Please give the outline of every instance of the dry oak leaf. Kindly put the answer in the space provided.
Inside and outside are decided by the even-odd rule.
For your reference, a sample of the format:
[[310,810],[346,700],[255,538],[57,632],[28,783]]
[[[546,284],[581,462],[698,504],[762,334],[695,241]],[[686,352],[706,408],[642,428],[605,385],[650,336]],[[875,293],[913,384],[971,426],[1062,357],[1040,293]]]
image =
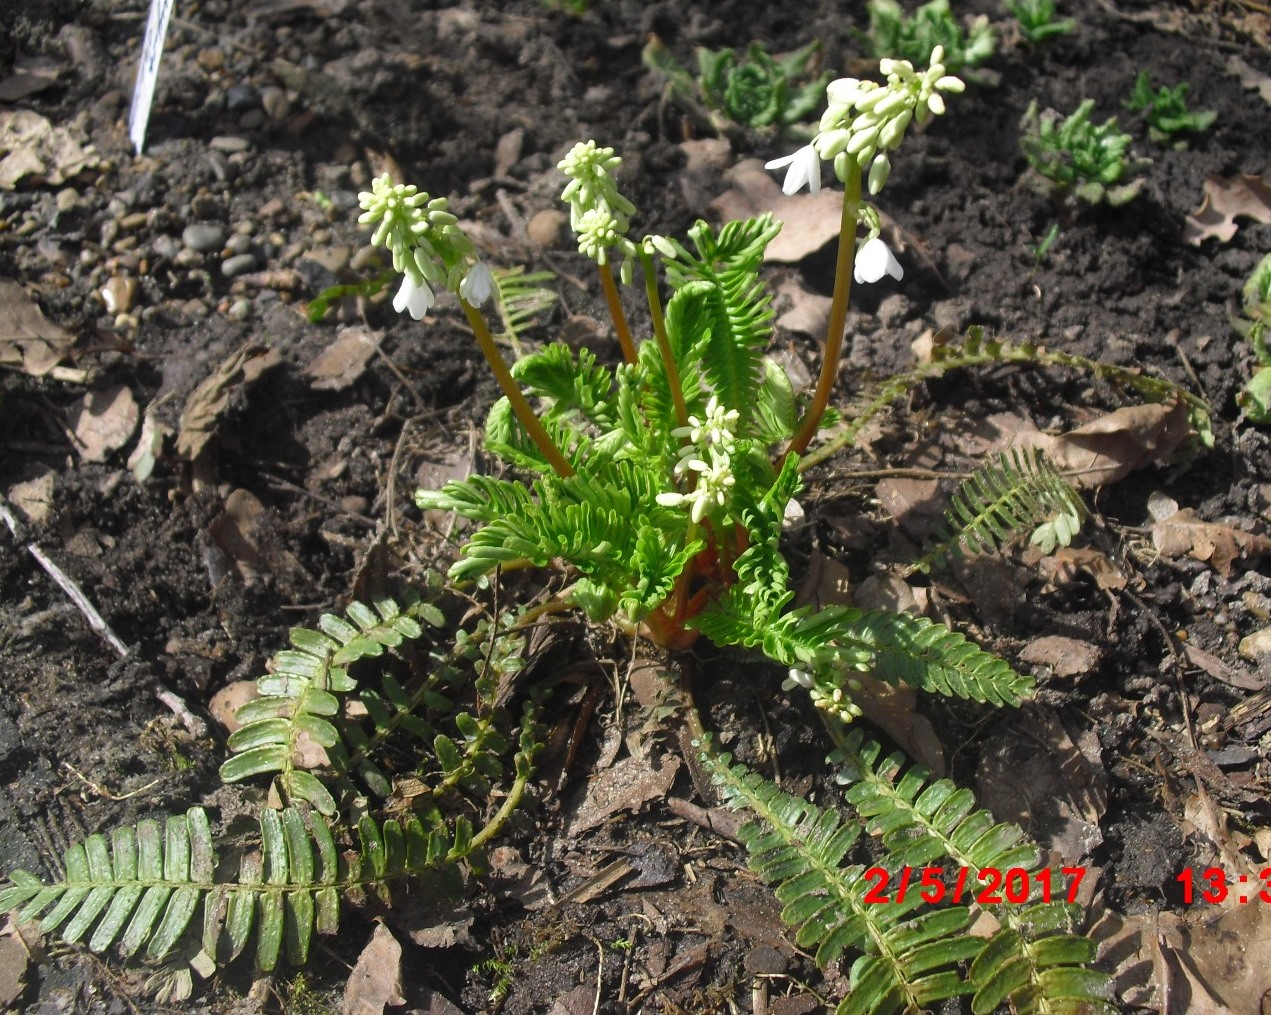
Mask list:
[[1178,399],[1168,404],[1147,404],[1124,407],[1058,437],[1046,437],[1032,441],[1044,452],[1055,467],[1078,487],[1091,488],[1116,482],[1135,470],[1167,459],[1187,438],[1191,431],[1186,403]]
[[765,260],[769,262],[795,263],[816,252],[838,236],[840,229],[842,197],[838,191],[824,190],[817,194],[785,195],[776,181],[758,160],[746,160],[735,166],[726,176],[732,188],[712,201],[709,208],[725,222],[750,218],[770,211],[783,225],[782,230],[766,249]]
[[1206,239],[1213,237],[1224,243],[1230,241],[1238,229],[1236,219],[1242,215],[1264,224],[1271,224],[1271,183],[1257,176],[1240,174],[1227,178],[1211,175],[1204,183],[1204,196],[1201,206],[1185,219],[1183,235],[1187,243],[1198,246]]
[[1221,576],[1229,577],[1235,560],[1260,556],[1271,550],[1271,538],[1245,531],[1230,524],[1207,522],[1197,517],[1194,509],[1186,508],[1154,522],[1151,527],[1152,543],[1164,556],[1174,558],[1189,555],[1198,560],[1210,563]]
[[341,1015],[383,1015],[386,1007],[398,1007],[407,1004],[403,994],[401,945],[383,923],[377,923],[371,939],[362,951],[346,984]]
[[39,307],[20,284],[10,279],[0,278],[0,365],[18,368],[29,375],[40,376],[52,370],[71,348],[75,339],[69,332],[45,318]]
[[266,371],[281,362],[281,355],[276,348],[268,348],[249,341],[219,365],[215,372],[198,386],[189,397],[180,418],[176,447],[177,453],[190,460],[197,458],[213,435],[220,417],[227,407],[234,392],[251,384]]

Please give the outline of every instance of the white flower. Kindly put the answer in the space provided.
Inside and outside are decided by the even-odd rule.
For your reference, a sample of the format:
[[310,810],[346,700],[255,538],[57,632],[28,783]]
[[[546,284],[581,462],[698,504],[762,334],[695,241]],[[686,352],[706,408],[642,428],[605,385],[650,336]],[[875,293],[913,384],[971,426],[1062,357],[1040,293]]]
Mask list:
[[711,508],[725,506],[729,493],[735,482],[729,458],[713,446],[709,452],[710,462],[696,458],[684,458],[676,469],[677,473],[688,470],[698,473],[695,486],[687,495],[676,492],[658,494],[656,499],[659,504],[669,507],[690,505],[692,522],[700,523]]
[[802,147],[790,155],[765,163],[765,168],[770,170],[788,167],[785,179],[782,186],[783,193],[788,196],[794,195],[806,184],[811,194],[818,194],[821,184],[821,175],[820,158],[815,147],[810,144]]
[[394,309],[399,313],[408,311],[413,319],[417,321],[422,320],[435,301],[435,297],[427,282],[421,280],[419,283],[414,282],[409,274],[405,274],[402,284],[393,302]]
[[794,668],[789,668],[787,679],[783,681],[781,686],[783,691],[789,691],[798,686],[810,689],[814,688],[814,682],[810,673]]
[[[682,439],[687,437],[693,445],[702,446],[716,445],[729,450],[733,445],[740,414],[738,410],[726,410],[720,403],[716,395],[712,395],[707,404],[703,419],[693,415],[688,416],[688,425],[671,430],[672,435]],[[685,452],[693,452],[696,448],[688,447]]]
[[886,244],[880,237],[873,237],[858,249],[855,257],[854,278],[856,282],[862,284],[876,282],[886,274],[899,281],[903,278],[903,269]]
[[468,271],[459,286],[459,296],[472,307],[480,307],[487,301],[493,292],[494,282],[491,272],[483,261],[478,260]]

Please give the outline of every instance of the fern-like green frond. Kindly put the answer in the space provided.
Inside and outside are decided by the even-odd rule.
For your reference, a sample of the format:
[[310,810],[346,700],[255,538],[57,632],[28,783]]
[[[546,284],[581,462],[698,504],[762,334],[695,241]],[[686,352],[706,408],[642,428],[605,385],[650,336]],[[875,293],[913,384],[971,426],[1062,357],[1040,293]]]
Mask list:
[[914,615],[836,606],[815,611],[806,606],[774,618],[755,611],[746,587],[737,585],[723,599],[695,620],[694,625],[716,643],[758,647],[774,662],[811,673],[822,691],[838,700],[851,700],[851,672],[868,672],[885,682],[986,703],[1015,706],[1034,689],[1032,678],[1016,673],[1008,664],[945,626]]
[[612,372],[598,364],[593,353],[584,348],[576,354],[564,342],[557,342],[536,353],[518,360],[512,369],[514,375],[527,389],[527,394],[550,400],[542,418],[577,416],[603,430],[612,428],[614,421],[612,401],[613,397]]
[[85,939],[93,951],[104,951],[117,942],[128,957],[144,946],[148,959],[158,961],[171,954],[203,905],[201,949],[221,965],[234,960],[255,937],[255,964],[262,972],[274,969],[285,945],[288,961],[300,965],[308,959],[313,933],[330,934],[337,930],[341,898],[369,890],[385,895],[391,883],[406,876],[440,900],[461,890],[463,878],[455,862],[469,854],[474,832],[465,818],[427,830],[414,816],[406,821],[363,819],[358,827],[359,851],[339,850],[331,827],[316,813],[309,825],[297,808],[261,812],[259,850],[246,852],[234,873],[219,868],[208,819],[201,808],[192,808],[184,815],[169,816],[162,825],[151,818],[71,846],[64,855],[65,879],[50,885],[23,871],[14,871],[10,886],[0,891],[0,912],[18,909],[21,920],[43,917],[41,928],[71,943]]
[[555,274],[545,270],[529,272],[519,265],[506,268],[495,268],[491,273],[494,282],[495,296],[494,304],[502,323],[502,333],[497,337],[511,345],[515,356],[520,357],[520,337],[522,330],[533,325],[538,316],[552,307],[557,300],[559,293],[543,284],[554,282]]
[[153,819],[142,820],[133,827],[116,828],[109,837],[98,833],[64,851],[65,880],[49,885],[21,869],[10,874],[11,885],[0,892],[0,913],[18,909],[21,922],[42,917],[41,929],[49,934],[60,929],[62,940],[79,943],[88,933],[88,946],[95,951],[104,951],[117,941],[124,954],[131,957],[146,945],[148,958],[158,961],[171,951],[189,923],[203,894],[211,888],[217,860],[208,819],[200,808],[192,808],[184,815],[171,815],[162,823]]
[[[1038,868],[1038,849],[1015,824],[997,822],[986,810],[976,810],[974,794],[947,779],[931,780],[931,773],[920,765],[908,766],[899,751],[882,758],[882,748],[857,729],[842,737],[830,761],[839,765],[837,780],[847,786],[846,798],[889,852],[884,866],[891,870],[926,867],[951,861],[965,873],[970,895],[978,896],[984,870],[1003,875],[1016,867],[1027,875],[1032,899],[1020,904],[1003,903],[990,906],[1003,927],[981,947],[971,966],[970,979],[975,991],[971,1006],[976,1015],[988,1015],[1008,999],[1018,1012],[1111,1012],[1112,984],[1106,975],[1085,967],[1095,959],[1095,943],[1072,932],[1074,912],[1065,902],[1039,900],[1041,881],[1031,876]],[[1064,884],[1057,874],[1048,883]]]
[[276,784],[289,801],[307,801],[329,816],[337,809],[330,791],[315,775],[298,764],[300,739],[305,736],[324,748],[335,748],[341,740],[334,718],[340,713],[340,695],[347,695],[357,687],[347,668],[357,660],[381,655],[385,649],[423,636],[420,620],[439,626],[444,620],[439,610],[431,604],[416,601],[404,610],[394,600],[378,600],[373,608],[354,602],[346,609],[347,619],[328,613],[319,618],[318,631],[295,627],[289,635],[293,648],[276,653],[271,662],[271,672],[257,680],[259,696],[238,709],[237,718],[241,725],[227,740],[232,755],[219,770],[224,781],[234,783],[258,774],[275,773]]
[[[771,339],[771,297],[757,274],[766,246],[781,228],[769,213],[750,220],[729,222],[716,235],[705,221],[698,221],[688,234],[699,254],[695,257],[685,251],[683,258],[666,261],[668,277],[676,288],[695,282],[708,282],[710,287],[701,291],[707,321],[698,328],[706,338],[700,368],[714,393],[725,407],[743,412],[743,418],[751,417],[765,374],[762,357]],[[693,342],[690,336],[679,336],[675,341],[682,347]]]
[[[657,504],[656,496],[662,491],[659,478],[631,460],[611,461],[592,461],[590,470],[567,478],[536,481],[524,495],[512,494],[507,486],[485,482],[481,491],[498,495],[507,511],[491,519],[471,537],[449,575],[458,582],[473,579],[509,561],[523,561],[543,568],[563,560],[585,577],[609,589],[635,620],[659,604],[693,555],[702,548],[701,540],[679,545],[689,523],[683,512]],[[471,481],[448,485],[441,497],[425,493],[418,502],[430,506],[459,502],[462,509],[486,516]]]
[[953,496],[950,509],[946,513],[948,531],[941,540],[915,567],[922,570],[962,552],[989,553],[999,548],[1015,535],[1024,532],[1033,532],[1032,539],[1045,552],[1052,552],[1056,546],[1068,546],[1086,517],[1086,509],[1078,493],[1036,449],[1014,449],[1009,453],[1004,452],[966,479]]
[[783,791],[754,773],[707,748],[700,756],[731,807],[747,809],[759,819],[742,827],[738,835],[748,850],[748,866],[764,880],[774,884],[784,921],[798,928],[795,944],[813,950],[817,964],[824,967],[848,950],[864,953],[851,965],[848,997],[836,1008],[839,1015],[863,1015],[900,1010],[917,1012],[938,1001],[970,992],[958,968],[980,950],[980,942],[966,934],[970,914],[965,908],[936,910],[914,915],[925,902],[916,894],[882,905],[865,901],[870,886],[861,864],[842,865],[858,837],[860,826]]

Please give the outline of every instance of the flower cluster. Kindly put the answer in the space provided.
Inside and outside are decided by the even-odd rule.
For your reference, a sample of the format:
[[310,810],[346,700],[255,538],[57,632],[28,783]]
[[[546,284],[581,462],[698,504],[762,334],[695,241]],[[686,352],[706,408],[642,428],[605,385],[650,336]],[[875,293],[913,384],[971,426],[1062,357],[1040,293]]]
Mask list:
[[491,296],[494,283],[489,269],[476,257],[473,244],[459,226],[444,197],[432,198],[412,185],[394,184],[388,174],[373,180],[372,191],[359,193],[359,202],[363,210],[358,223],[374,226],[372,245],[385,247],[392,255],[394,269],[403,272],[404,278],[393,304],[398,312],[408,311],[415,320],[421,320],[435,302],[435,287],[455,292],[471,306],[480,306]]
[[767,163],[767,169],[788,168],[782,191],[792,195],[805,184],[813,194],[820,188],[820,160],[833,161],[838,179],[845,180],[852,161],[863,170],[868,163],[868,192],[876,196],[887,182],[891,170],[888,152],[899,146],[911,121],[923,124],[946,109],[941,92],[962,92],[966,86],[959,78],[945,73],[942,46],[933,50],[929,68],[919,74],[908,60],[881,59],[879,71],[887,77],[886,84],[849,78],[836,79],[827,86],[828,108],[821,118],[819,130],[811,143],[786,157]]
[[673,471],[678,477],[692,472],[692,489],[687,493],[674,492],[659,494],[656,501],[665,506],[689,505],[693,522],[700,523],[709,511],[726,506],[729,493],[735,482],[730,456],[736,445],[736,431],[740,416],[738,410],[726,410],[713,395],[707,403],[703,418],[689,415],[687,425],[671,430],[672,436],[690,441],[680,453],[680,458]]
[[634,205],[619,192],[612,174],[622,162],[611,147],[599,147],[594,140],[577,143],[557,166],[570,180],[559,197],[569,206],[571,226],[578,238],[580,252],[600,265],[608,264],[608,251],[615,248],[628,257],[623,266],[624,281],[629,281],[631,257],[637,251],[626,235],[630,227],[630,218],[636,211]]
[[928,70],[918,73],[907,60],[884,59],[880,61],[880,72],[888,78],[885,84],[848,78],[835,80],[827,86],[828,107],[820,122],[820,129],[813,142],[819,157],[835,163],[836,175],[845,179],[848,159],[854,160],[861,169],[870,164],[868,177],[869,193],[877,195],[886,182],[891,169],[887,153],[899,146],[911,121],[921,125],[946,110],[941,92],[962,92],[966,86],[959,78],[945,73],[942,46],[933,50]]

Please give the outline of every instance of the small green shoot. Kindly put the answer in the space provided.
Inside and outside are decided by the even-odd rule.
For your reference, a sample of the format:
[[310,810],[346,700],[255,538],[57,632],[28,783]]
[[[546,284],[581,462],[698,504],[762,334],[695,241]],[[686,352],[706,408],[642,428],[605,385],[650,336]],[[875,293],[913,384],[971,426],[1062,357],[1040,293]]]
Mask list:
[[943,47],[943,63],[950,74],[957,74],[962,68],[974,68],[989,58],[995,52],[995,39],[985,15],[977,16],[965,30],[954,17],[948,0],[933,0],[917,8],[911,17],[906,17],[900,3],[895,0],[871,0],[868,6],[870,18],[868,40],[875,56],[908,60],[915,64],[926,64],[937,46]]
[[1039,111],[1035,101],[1029,106],[1022,124],[1024,131],[1020,139],[1020,146],[1030,165],[1063,197],[1071,196],[1090,204],[1106,203],[1113,206],[1125,204],[1138,195],[1143,181],[1139,179],[1122,182],[1143,168],[1145,163],[1130,156],[1131,135],[1119,132],[1115,116],[1098,126],[1089,119],[1096,103],[1087,98],[1068,118],[1053,110]]
[[818,40],[792,53],[774,58],[759,42],[752,43],[741,55],[732,49],[697,50],[698,74],[696,78],[676,60],[668,48],[654,35],[643,52],[646,65],[667,77],[671,99],[701,128],[725,135],[738,126],[798,135],[796,125],[813,119],[831,75],[827,72],[816,73],[822,48]]
[[1076,25],[1072,19],[1055,20],[1056,8],[1053,0],[1005,0],[1006,7],[1017,20],[1021,34],[1028,43],[1034,46],[1051,37],[1071,32]]
[[310,323],[320,323],[330,311],[332,305],[348,297],[364,296],[369,298],[379,294],[396,276],[396,272],[387,268],[364,280],[358,282],[331,286],[321,291],[308,305],[307,316]]
[[1186,97],[1189,87],[1188,82],[1181,82],[1173,87],[1164,86],[1157,90],[1151,88],[1149,71],[1144,70],[1137,76],[1130,96],[1125,107],[1134,113],[1143,113],[1146,120],[1150,139],[1158,143],[1179,143],[1178,135],[1185,133],[1198,133],[1206,130],[1213,124],[1217,114],[1212,110],[1188,110]]
[[1058,221],[1051,225],[1049,229],[1038,245],[1031,249],[1037,264],[1039,266],[1044,262],[1050,250],[1060,234],[1060,227]]
[[1271,425],[1271,349],[1268,345],[1268,336],[1271,332],[1271,252],[1260,261],[1247,281],[1243,291],[1243,318],[1233,318],[1233,326],[1250,341],[1257,363],[1254,373],[1237,399],[1246,417],[1257,425]]

